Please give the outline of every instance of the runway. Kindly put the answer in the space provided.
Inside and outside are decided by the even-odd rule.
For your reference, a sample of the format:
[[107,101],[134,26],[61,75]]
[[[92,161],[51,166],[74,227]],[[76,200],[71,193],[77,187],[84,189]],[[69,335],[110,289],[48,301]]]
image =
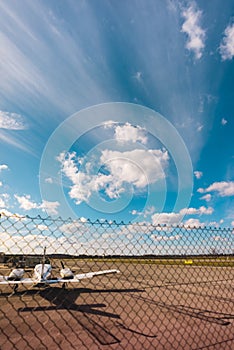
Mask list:
[[96,264],[86,262],[76,267],[81,272],[103,269],[116,268],[120,270],[120,274],[96,277],[91,280],[84,280],[78,285],[71,286],[65,291],[59,286],[51,287],[47,289],[39,289],[26,290],[21,286],[17,294],[9,297],[11,289],[7,287],[1,289],[0,300],[0,350],[23,349],[51,350],[60,349],[125,349],[133,350],[144,349],[190,349],[194,350],[203,349],[212,349],[217,350],[234,348],[234,271],[233,267],[178,266],[124,263],[115,264],[107,262]]

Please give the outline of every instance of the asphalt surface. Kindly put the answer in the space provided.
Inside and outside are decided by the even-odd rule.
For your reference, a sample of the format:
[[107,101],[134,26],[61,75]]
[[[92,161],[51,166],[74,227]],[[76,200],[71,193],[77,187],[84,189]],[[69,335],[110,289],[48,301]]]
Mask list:
[[61,349],[87,349],[91,350],[102,349],[130,349],[134,350],[143,349],[180,349],[212,349],[216,350],[229,349],[234,349],[234,268],[228,267],[166,266],[146,264],[94,264],[80,263],[76,268],[78,273],[113,268],[119,269],[122,273],[108,276],[99,276],[89,280],[84,280],[79,284],[70,285],[68,289],[64,290],[58,285],[44,289],[31,289],[27,290],[21,286],[16,295],[10,295],[12,290],[9,286],[0,288],[0,350],[20,349],[50,350]]

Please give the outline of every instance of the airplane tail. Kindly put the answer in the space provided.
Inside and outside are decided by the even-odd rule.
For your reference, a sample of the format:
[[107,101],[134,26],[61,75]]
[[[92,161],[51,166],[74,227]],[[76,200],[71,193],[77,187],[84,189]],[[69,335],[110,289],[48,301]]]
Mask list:
[[42,260],[42,264],[41,275],[41,279],[43,279],[44,269],[46,258],[46,245],[44,248]]

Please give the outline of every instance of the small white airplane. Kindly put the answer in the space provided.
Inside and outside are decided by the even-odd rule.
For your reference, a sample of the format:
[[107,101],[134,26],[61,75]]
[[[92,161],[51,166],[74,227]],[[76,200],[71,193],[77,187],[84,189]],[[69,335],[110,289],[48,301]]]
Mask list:
[[38,287],[45,287],[51,285],[51,284],[62,283],[62,287],[65,288],[68,283],[77,283],[84,279],[92,278],[96,276],[118,273],[121,271],[115,269],[90,272],[86,273],[78,274],[74,274],[70,268],[64,266],[64,265],[61,261],[62,267],[60,271],[60,277],[55,278],[51,276],[52,268],[51,264],[45,263],[46,248],[44,248],[44,252],[43,256],[42,263],[35,266],[33,276],[32,278],[23,278],[25,272],[24,269],[20,268],[13,269],[9,275],[10,276],[0,276],[0,285],[9,285],[13,287],[14,292],[16,292],[19,285],[30,285]]

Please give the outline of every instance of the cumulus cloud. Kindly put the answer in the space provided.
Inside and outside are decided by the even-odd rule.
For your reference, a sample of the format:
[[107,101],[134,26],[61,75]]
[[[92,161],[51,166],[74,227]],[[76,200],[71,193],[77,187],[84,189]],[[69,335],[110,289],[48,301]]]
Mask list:
[[69,194],[71,198],[75,200],[77,205],[84,201],[88,202],[93,192],[104,191],[106,195],[111,199],[118,198],[123,192],[127,191],[126,186],[133,186],[135,189],[142,190],[148,185],[156,182],[166,177],[165,172],[169,159],[168,152],[164,150],[141,149],[137,149],[130,151],[114,151],[106,149],[101,151],[100,158],[96,160],[99,169],[106,170],[102,172],[95,170],[95,161],[91,166],[90,162],[86,163],[83,170],[79,169],[79,164],[83,160],[79,160],[74,152],[70,153],[63,152],[56,158],[61,164],[61,171],[72,183]]
[[180,214],[185,215],[211,215],[213,213],[214,209],[211,207],[205,208],[207,207],[202,206],[201,207],[197,209],[195,208],[186,208],[181,210],[180,213]]
[[60,205],[58,201],[53,202],[51,201],[47,201],[43,200],[41,204],[38,207],[38,209],[40,209],[44,212],[45,212],[49,215],[56,215],[58,214],[58,210],[57,210],[59,206]]
[[231,60],[234,56],[234,24],[233,24],[231,25],[230,25],[225,29],[224,36],[219,48],[222,60],[224,61],[227,60]]
[[[201,206],[200,208],[191,208],[193,207],[188,208],[184,208],[182,209],[177,213],[172,212],[168,213],[165,212],[153,214],[151,218],[154,225],[159,225],[163,224],[170,225],[174,225],[179,223],[183,220],[184,216],[197,215],[201,216],[202,215],[211,215],[214,211],[215,210],[211,207],[206,208],[205,206]],[[185,223],[186,225],[189,219],[190,221],[188,222],[193,222],[189,218]]]
[[151,218],[152,220],[153,225],[158,225],[162,224],[171,225],[178,224],[182,219],[183,215],[179,213],[175,213],[171,212],[172,213],[167,213],[163,212],[165,213],[157,213],[153,214]]
[[13,130],[23,130],[27,128],[27,127],[22,116],[16,113],[12,113],[4,111],[0,111],[0,128],[4,129]]
[[204,201],[209,202],[211,199],[211,194],[207,194],[205,195],[200,198],[202,200],[206,200]]
[[30,195],[21,196],[17,195],[14,195],[14,196],[17,200],[20,206],[20,208],[26,211],[29,211],[35,209],[40,209],[44,212],[45,212],[49,215],[57,215],[58,213],[57,209],[59,206],[59,202],[55,201],[56,202],[47,201],[43,200],[42,203],[37,203],[32,200]]
[[192,218],[191,218],[187,220],[184,223],[184,227],[187,228],[191,228],[196,227],[194,228],[203,227],[206,225],[198,220],[200,219]]
[[211,226],[219,228],[221,224],[222,225],[224,222],[224,221],[225,220],[221,219],[218,221],[220,222],[214,221],[209,222],[209,226]]
[[110,120],[103,123],[104,129],[113,129],[114,131],[114,139],[121,143],[130,142],[135,143],[139,142],[145,145],[148,142],[147,133],[145,129],[137,125],[133,125],[128,122],[122,125],[118,124],[118,123],[111,120]]
[[5,164],[0,164],[0,172],[4,170],[5,170],[9,169],[7,165]]
[[148,150],[136,149],[132,151],[121,152],[117,151],[105,150],[102,152],[101,161],[102,164],[105,164],[110,173],[117,181],[117,183],[121,183],[125,182],[130,183],[134,185],[138,188],[143,188],[150,184],[155,182],[161,179],[165,178],[165,174],[164,170],[168,163],[169,157],[167,151],[157,150]]
[[194,174],[197,179],[199,179],[203,176],[203,172],[199,171],[194,171]]
[[145,218],[151,215],[155,212],[155,207],[153,206],[152,206],[145,208],[145,210],[143,211],[138,211],[134,209],[130,212],[131,214],[135,216],[136,215],[140,216],[140,215],[144,217]]
[[78,221],[74,221],[70,223],[66,223],[61,226],[60,226],[59,230],[64,233],[70,235],[77,235],[81,236],[81,235],[89,232],[90,230],[90,228],[83,224],[87,221],[84,217],[83,219]]
[[115,139],[119,141],[120,142],[134,142],[132,143],[141,142],[142,144],[146,144],[147,143],[147,139],[146,132],[142,127],[138,126],[134,126],[129,123],[125,123],[124,125],[119,125],[115,126]]
[[3,194],[0,194],[0,208],[7,208],[8,206],[8,202],[10,198],[9,194],[5,193],[1,193]]
[[198,191],[200,193],[214,192],[218,192],[218,195],[222,197],[234,196],[234,181],[226,181],[228,182],[223,181],[221,182],[215,182],[208,187],[206,188],[199,188]]
[[187,34],[188,38],[186,45],[187,49],[194,52],[196,59],[200,59],[202,55],[202,52],[205,46],[205,32],[200,25],[201,18],[202,14],[202,11],[197,9],[196,5],[195,3],[191,3],[189,7],[182,10],[182,16],[185,20],[182,26],[182,27],[181,31]]
[[15,195],[15,197],[17,200],[19,204],[21,209],[23,209],[27,211],[29,210],[36,209],[38,208],[38,204],[34,202],[31,200],[31,196],[29,195],[21,196]]
[[227,124],[227,120],[223,118],[222,117],[221,123],[222,125],[226,125]]

